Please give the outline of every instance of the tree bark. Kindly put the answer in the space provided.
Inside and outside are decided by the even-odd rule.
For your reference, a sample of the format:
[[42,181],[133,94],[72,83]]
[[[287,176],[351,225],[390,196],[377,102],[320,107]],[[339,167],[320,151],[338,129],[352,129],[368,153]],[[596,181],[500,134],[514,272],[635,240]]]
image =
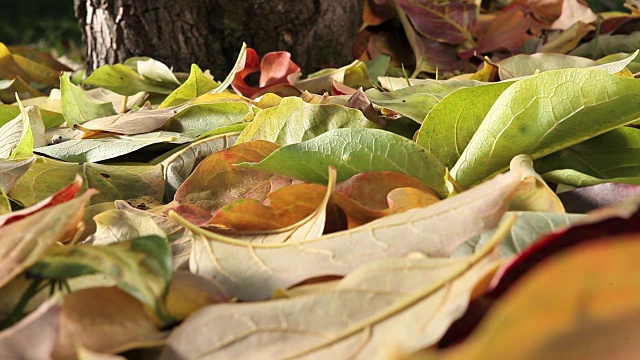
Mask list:
[[307,74],[327,65],[342,66],[353,60],[352,45],[355,41],[361,22],[362,0],[250,0],[234,2],[226,0],[74,0],[76,15],[80,21],[87,50],[87,63],[89,72],[102,65],[120,62],[131,56],[149,56],[161,61],[179,71],[188,71],[191,64],[196,63],[204,69],[210,69],[217,78],[224,77],[234,63],[242,42],[254,48],[260,56],[270,51],[286,50],[292,53],[292,58]]

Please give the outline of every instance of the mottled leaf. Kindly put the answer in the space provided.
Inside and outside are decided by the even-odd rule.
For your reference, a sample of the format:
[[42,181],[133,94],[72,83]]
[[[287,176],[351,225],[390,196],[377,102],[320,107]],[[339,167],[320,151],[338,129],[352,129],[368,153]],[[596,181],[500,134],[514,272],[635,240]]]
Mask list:
[[238,143],[254,140],[265,140],[273,142],[279,145],[288,145],[311,139],[337,128],[374,128],[378,126],[366,118],[360,111],[343,106],[330,104],[320,105],[309,104],[298,98],[287,97],[283,99],[278,106],[261,111],[240,135]]
[[82,125],[76,125],[75,128],[85,132],[84,138],[90,137],[103,136],[103,133],[112,133],[124,135],[134,135],[138,134],[149,133],[160,128],[166,122],[175,114],[173,110],[167,109],[143,109],[138,111],[122,114],[104,117],[82,123]]
[[338,181],[345,180],[358,173],[372,171],[393,171],[403,173],[416,178],[420,180],[442,196],[445,192],[444,185],[444,168],[436,158],[419,145],[401,136],[381,130],[371,129],[351,129],[347,128],[329,131],[313,139],[300,143],[288,145],[276,150],[266,158],[258,163],[247,163],[238,165],[245,168],[268,171],[292,178],[317,183],[325,183],[327,178],[326,168],[330,165],[335,166],[338,172]]
[[27,271],[30,276],[58,280],[64,280],[84,275],[99,273],[109,276],[115,281],[118,287],[140,301],[154,308],[163,321],[167,321],[168,317],[165,301],[171,277],[171,252],[166,237],[151,235],[124,242],[114,243],[103,246],[96,246],[85,244],[49,248]]
[[260,300],[268,298],[275,288],[286,288],[307,279],[327,275],[345,275],[364,263],[379,259],[404,256],[416,251],[423,252],[429,255],[447,255],[463,242],[492,228],[498,223],[508,205],[508,200],[519,183],[520,173],[510,173],[498,177],[465,192],[427,207],[385,217],[349,231],[339,232],[308,240],[275,244],[264,244],[233,239],[201,229],[189,223],[173,212],[168,215],[195,234],[190,265],[191,271],[216,280],[228,290],[230,294],[244,300]]
[[175,196],[175,200],[182,204],[192,204],[208,211],[214,211],[238,198],[252,198],[260,200],[266,199],[267,194],[274,190],[290,183],[289,180],[256,170],[236,169],[231,165],[247,161],[256,162],[261,160],[278,148],[278,145],[264,141],[254,141],[237,145],[215,152],[202,161],[178,189]]

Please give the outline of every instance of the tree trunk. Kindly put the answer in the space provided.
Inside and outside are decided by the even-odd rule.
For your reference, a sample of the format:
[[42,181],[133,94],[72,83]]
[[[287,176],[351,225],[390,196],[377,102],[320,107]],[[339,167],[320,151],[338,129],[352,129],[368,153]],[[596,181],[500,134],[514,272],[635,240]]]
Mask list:
[[83,34],[87,47],[87,63],[89,72],[102,65],[120,62],[131,56],[149,56],[161,61],[178,71],[188,71],[193,62],[205,69],[209,68],[217,78],[224,77],[232,66],[243,41],[262,55],[270,51],[285,50],[292,53],[292,58],[307,74],[326,65],[342,66],[353,60],[351,47],[355,40],[361,23],[362,0],[253,0],[241,1],[215,0],[74,0],[76,14],[83,28]]

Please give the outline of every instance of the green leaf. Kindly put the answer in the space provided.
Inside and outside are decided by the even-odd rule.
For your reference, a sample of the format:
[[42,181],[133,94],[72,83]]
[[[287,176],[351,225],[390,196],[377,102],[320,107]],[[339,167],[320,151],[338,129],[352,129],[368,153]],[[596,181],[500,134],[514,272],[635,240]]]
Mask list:
[[212,90],[218,85],[215,81],[205,76],[201,69],[196,64],[192,64],[189,78],[179,87],[175,90],[160,104],[158,108],[164,108],[179,105],[187,101],[191,100]]
[[[39,108],[45,128],[49,128],[59,126],[63,124],[65,120],[62,114],[57,112],[46,110]],[[0,104],[0,127],[16,117],[20,114],[20,108],[15,105]]]
[[101,192],[92,198],[92,204],[103,202],[110,202],[121,199],[127,200],[137,198],[144,194],[159,200],[163,198],[165,187],[163,175],[161,166],[153,166],[145,164],[135,163],[112,165],[94,164],[90,163],[78,164],[64,162],[42,157],[38,157],[25,174],[20,177],[8,194],[10,198],[18,202],[24,206],[28,206],[44,199],[74,180],[77,173],[83,177],[83,189],[94,188]]
[[230,85],[235,77],[237,71],[240,66],[244,63],[247,46],[246,43],[243,43],[238,56],[236,62],[224,81],[223,81],[215,88],[208,93],[212,94],[221,93],[227,89]]
[[0,127],[0,159],[11,159],[29,157],[33,155],[33,144],[34,140],[28,115],[21,103],[19,103],[21,114],[9,122]]
[[136,68],[138,73],[143,79],[161,84],[174,85],[179,87],[180,83],[173,73],[166,65],[161,62],[151,58],[144,60],[136,60]]
[[71,83],[68,75],[61,75],[60,80],[61,84],[60,87],[62,99],[62,113],[69,126],[82,123],[91,120],[117,114],[114,109],[112,103],[96,103],[92,101],[86,96],[81,88]]
[[536,171],[542,175],[544,179],[548,181],[576,186],[580,187],[608,182],[619,182],[640,185],[640,130],[635,128],[621,127],[554,153],[537,160],[535,164]]
[[586,57],[594,59],[600,58],[607,55],[621,52],[632,53],[638,49],[640,49],[640,32],[634,32],[630,34],[618,35],[603,35],[596,37],[590,41],[579,46],[570,52],[570,55]]
[[190,105],[174,115],[164,129],[185,134],[191,136],[199,136],[206,132],[245,121],[247,118],[252,119],[254,113],[251,105],[242,101],[237,101],[230,100],[211,103],[206,103]]
[[235,166],[240,167],[261,170],[279,174],[292,178],[317,183],[326,183],[328,178],[327,173],[327,166],[332,165],[338,170],[338,181],[345,180],[358,173],[372,171],[392,171],[406,174],[415,177],[437,192],[441,196],[445,196],[445,184],[444,180],[445,168],[436,158],[414,142],[399,135],[376,129],[354,129],[346,128],[333,130],[307,141],[282,147],[276,150],[263,160],[258,163],[242,163]]
[[69,162],[97,162],[128,154],[153,144],[163,143],[180,144],[188,142],[193,140],[193,138],[177,133],[160,131],[156,132],[127,136],[125,135],[100,138],[92,139],[94,138],[66,141],[58,144],[42,147],[35,149],[35,153],[47,155],[51,157]]
[[170,94],[179,85],[172,83],[160,83],[144,78],[139,74],[125,65],[121,64],[105,65],[95,70],[83,83],[87,85],[104,88],[125,96],[130,96],[142,91],[153,93],[166,94]]
[[454,80],[440,81],[432,80],[428,83],[423,83],[394,91],[384,92],[374,89],[370,89],[365,92],[370,101],[376,105],[390,109],[412,119],[417,122],[422,123],[429,111],[444,97],[448,94],[457,89],[482,85],[483,83],[478,81],[464,80]]
[[286,145],[308,140],[334,129],[341,128],[378,128],[376,124],[368,120],[361,111],[340,105],[330,104],[309,104],[296,97],[284,97],[278,107],[269,108],[260,112],[241,134],[237,142],[241,143],[253,140],[266,140],[281,145]]
[[499,63],[499,71],[500,79],[503,80],[533,75],[539,72],[543,72],[571,68],[585,68],[598,65],[595,61],[587,58],[553,53],[538,53],[530,55],[521,54],[506,58]]
[[65,280],[79,276],[99,273],[111,277],[116,283],[118,287],[132,296],[155,309],[158,314],[167,317],[165,299],[171,277],[171,250],[166,238],[155,235],[151,235],[133,240],[102,246],[83,244],[72,246],[61,246],[50,249],[34,264],[27,271],[28,275],[36,277],[59,280]]
[[455,179],[464,186],[471,186],[505,169],[513,157],[519,154],[527,154],[536,159],[583,141],[618,127],[632,122],[640,116],[640,80],[615,76],[598,69],[568,69],[546,72],[518,81],[501,94],[490,110],[451,171]]
[[435,105],[426,117],[417,134],[416,142],[437,157],[445,167],[452,168],[466,147],[494,103],[504,90],[513,84],[513,82],[500,82],[481,86],[459,89],[452,92]]

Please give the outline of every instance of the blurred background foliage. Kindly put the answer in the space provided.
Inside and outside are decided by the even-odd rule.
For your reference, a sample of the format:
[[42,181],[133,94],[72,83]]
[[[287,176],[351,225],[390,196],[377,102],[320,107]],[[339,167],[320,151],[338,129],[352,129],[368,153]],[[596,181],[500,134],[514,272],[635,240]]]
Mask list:
[[55,50],[59,54],[72,52],[81,47],[81,30],[78,22],[74,15],[73,0],[0,0],[0,41],[8,45],[25,45],[29,44],[43,50]]

